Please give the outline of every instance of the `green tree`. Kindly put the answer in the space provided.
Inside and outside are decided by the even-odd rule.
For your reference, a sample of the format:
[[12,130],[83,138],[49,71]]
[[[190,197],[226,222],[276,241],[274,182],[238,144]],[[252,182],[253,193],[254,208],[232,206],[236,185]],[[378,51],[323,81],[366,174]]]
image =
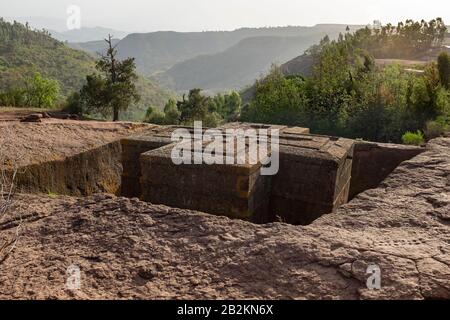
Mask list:
[[266,123],[285,124],[302,124],[306,125],[308,122],[308,118],[305,112],[307,105],[306,88],[307,84],[302,77],[285,77],[282,73],[279,67],[273,66],[269,74],[264,78],[256,82],[254,99],[247,105],[243,109],[241,115],[241,119],[245,121]]
[[79,93],[80,99],[79,104],[85,106],[84,111],[82,108],[78,108],[83,112],[89,112],[100,113],[103,115],[109,115],[111,112],[110,98],[108,95],[108,88],[107,81],[102,77],[96,74],[86,76],[86,84],[82,88]]
[[68,97],[66,101],[64,109],[68,112],[74,114],[81,115],[79,116],[83,115],[84,109],[83,103],[84,103],[79,92],[75,92],[68,96]]
[[3,106],[22,107],[26,106],[27,102],[27,100],[26,91],[22,88],[14,88],[4,92],[0,93],[0,105]]
[[165,114],[161,111],[153,107],[149,107],[147,110],[145,118],[145,122],[160,125],[165,125],[166,123]]
[[169,99],[164,108],[165,120],[166,124],[176,125],[180,123],[181,112],[178,110],[176,101],[173,99]]
[[55,80],[42,77],[40,73],[36,73],[31,77],[27,78],[25,81],[25,91],[27,98],[27,105],[39,108],[47,107],[48,108],[53,106],[59,95],[60,88],[58,82]]
[[438,67],[441,85],[447,89],[449,89],[450,85],[450,56],[448,53],[444,52],[439,55],[438,60]]
[[111,34],[108,39],[105,39],[108,45],[107,53],[97,62],[96,67],[100,74],[93,74],[87,77],[87,82],[83,87],[80,94],[85,101],[89,111],[98,112],[104,115],[113,115],[113,121],[119,121],[119,112],[127,109],[130,104],[138,102],[140,98],[137,92],[135,83],[138,77],[135,71],[136,68],[134,58],[129,58],[122,61],[118,61],[116,47],[112,45]]
[[189,124],[195,121],[199,121],[203,120],[207,116],[210,111],[215,111],[210,109],[212,105],[211,102],[211,98],[201,94],[201,89],[197,89],[190,90],[187,100],[183,94],[183,100],[177,102],[177,107],[181,114],[180,116],[180,120],[182,123]]
[[232,91],[232,92],[223,96],[223,103],[218,110],[218,113],[228,122],[237,120],[240,114],[241,110],[242,100],[238,92]]

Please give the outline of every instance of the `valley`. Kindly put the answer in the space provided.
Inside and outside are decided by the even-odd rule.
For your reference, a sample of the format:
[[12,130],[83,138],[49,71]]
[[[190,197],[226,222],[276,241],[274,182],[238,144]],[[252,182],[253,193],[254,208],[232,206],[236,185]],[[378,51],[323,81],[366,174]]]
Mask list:
[[[251,83],[269,70],[270,66],[275,63],[282,64],[299,55],[326,35],[334,39],[342,32],[346,31],[347,25],[318,25],[313,27],[246,28],[228,32],[207,32],[195,33],[161,32],[142,34],[131,34],[116,43],[121,58],[134,57],[136,61],[137,69],[140,73],[152,77],[161,83],[165,87],[180,92],[185,92],[192,88],[199,87],[210,93],[233,90],[238,90]],[[104,42],[95,42],[70,44],[70,46],[84,50],[92,54],[104,50]],[[350,25],[350,30],[354,31],[362,26]]]

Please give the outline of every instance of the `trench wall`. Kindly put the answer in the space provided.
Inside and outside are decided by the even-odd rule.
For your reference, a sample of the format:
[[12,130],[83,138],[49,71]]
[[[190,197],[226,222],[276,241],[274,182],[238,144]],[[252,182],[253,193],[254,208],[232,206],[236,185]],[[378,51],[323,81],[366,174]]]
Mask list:
[[[131,140],[123,140],[110,143],[100,147],[63,159],[28,166],[20,169],[16,181],[19,191],[33,193],[50,193],[77,196],[85,196],[101,192],[109,193],[129,197],[142,197],[145,193],[142,189],[143,183],[141,177],[143,171],[148,173],[149,170],[156,174],[157,168],[141,168],[141,153],[167,145],[167,141],[149,142],[142,142]],[[368,189],[376,188],[394,169],[404,161],[408,160],[425,151],[424,148],[387,144],[356,141],[354,147],[351,171],[349,199]],[[271,200],[269,204],[272,213],[273,208],[282,208],[284,212],[291,214],[298,215],[296,206],[285,199],[280,202],[278,198],[274,196],[275,183],[262,199]],[[171,196],[175,190],[153,190],[154,196],[158,196],[158,202],[169,205]],[[307,224],[314,220],[317,216],[312,217],[304,216],[301,221],[292,222],[298,224]],[[295,190],[295,186],[289,185],[289,179],[282,179],[285,190]],[[273,219],[273,214],[266,214],[262,222]],[[169,173],[159,167],[159,174],[164,175]],[[176,176],[160,180],[164,181],[181,178]],[[211,192],[204,200],[211,203]],[[183,197],[195,197],[195,194],[184,194]],[[294,175],[299,173],[288,170],[290,174]],[[252,203],[252,207],[257,207],[258,203]],[[295,220],[286,215],[287,220]],[[203,208],[192,208],[199,210]]]
[[412,158],[424,152],[426,148],[411,146],[392,144],[364,142],[362,141],[356,141],[354,148],[352,171],[351,175],[349,199],[353,199],[358,194],[366,190],[376,188],[381,182],[387,178],[390,173],[403,162]]
[[120,142],[117,141],[64,159],[26,166],[20,169],[17,175],[16,182],[19,191],[31,193],[50,193],[77,196],[85,196],[102,192],[114,194],[119,194],[121,183],[122,168],[121,159],[122,148]]
[[160,148],[168,144],[166,141],[147,141],[128,139],[123,139],[121,142],[122,151],[121,152],[121,161],[123,168],[121,190],[120,192],[122,196],[131,198],[136,197],[140,197],[142,193],[141,178],[142,171],[140,158],[142,154],[148,151]]

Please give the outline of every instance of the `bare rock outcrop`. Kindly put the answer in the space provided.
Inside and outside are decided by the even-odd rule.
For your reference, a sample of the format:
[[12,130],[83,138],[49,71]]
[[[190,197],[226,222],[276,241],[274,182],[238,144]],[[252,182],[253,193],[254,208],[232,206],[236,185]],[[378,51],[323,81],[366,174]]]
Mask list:
[[19,121],[23,122],[41,122],[43,117],[43,115],[39,113],[34,113],[36,114],[31,114],[24,117]]
[[15,181],[19,189],[24,192],[37,193],[63,194],[76,196],[89,195],[98,192],[116,193],[120,190],[122,169],[121,160],[121,146],[119,140],[125,136],[151,128],[152,125],[122,122],[114,123],[92,121],[87,122],[44,119],[42,123],[0,122],[0,142],[2,158],[0,165],[7,170],[13,165],[20,167]]
[[[12,158],[19,161],[18,164],[22,167],[52,161],[64,160],[68,158],[93,149],[98,148],[127,136],[147,129],[153,127],[152,125],[135,123],[119,122],[115,123],[107,122],[88,121],[84,122],[78,121],[64,120],[44,119],[42,123],[25,123],[0,121],[0,143],[3,153],[7,159]],[[17,154],[23,155],[20,159],[16,159]]]
[[[20,242],[13,255],[0,266],[0,298],[77,298],[81,299],[130,298],[156,299],[182,298],[333,299],[450,299],[450,138],[441,138],[430,142],[427,151],[402,164],[377,188],[364,192],[332,214],[324,216],[308,226],[301,227],[278,223],[261,225],[195,212],[148,204],[135,199],[120,198],[102,194],[86,198],[50,197],[23,195],[17,201],[15,210],[16,218],[0,222],[0,238],[14,231],[20,214],[24,223]],[[72,291],[65,286],[67,268],[73,264],[81,268],[81,289]],[[381,288],[376,291],[366,286],[368,266],[377,265],[381,271]]]

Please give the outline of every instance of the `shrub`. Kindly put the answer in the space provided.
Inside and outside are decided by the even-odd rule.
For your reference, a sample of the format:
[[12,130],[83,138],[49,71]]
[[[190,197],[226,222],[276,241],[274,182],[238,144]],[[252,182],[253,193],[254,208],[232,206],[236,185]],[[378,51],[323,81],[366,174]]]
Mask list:
[[446,118],[441,116],[436,118],[436,120],[432,121],[428,121],[426,124],[425,135],[428,140],[436,138],[443,135],[445,132],[449,131],[450,128]]
[[441,84],[446,88],[449,88],[450,84],[450,56],[447,52],[443,52],[439,55],[438,60],[438,65],[440,80]]
[[407,131],[402,137],[402,140],[404,144],[409,145],[414,145],[419,146],[423,145],[425,141],[424,136],[422,132],[418,130],[416,133]]
[[19,107],[24,107],[26,104],[27,96],[26,98],[25,90],[19,88],[15,88],[3,93],[0,93],[0,105],[4,106]]
[[48,108],[53,107],[59,95],[60,89],[59,83],[55,80],[48,78],[42,77],[40,73],[36,73],[31,77],[26,78],[26,93],[28,101],[28,105],[33,107],[42,108]]
[[176,100],[170,99],[166,104],[164,110],[165,116],[165,120],[166,124],[175,125],[179,124],[179,120],[181,115],[181,113],[178,109],[176,104]]
[[70,113],[77,114],[81,116],[83,115],[83,102],[79,93],[78,92],[74,92],[68,97],[64,106],[64,110]]
[[144,122],[149,123],[160,125],[161,125],[165,124],[166,120],[165,119],[165,113],[152,107],[150,107],[147,109],[146,116]]

